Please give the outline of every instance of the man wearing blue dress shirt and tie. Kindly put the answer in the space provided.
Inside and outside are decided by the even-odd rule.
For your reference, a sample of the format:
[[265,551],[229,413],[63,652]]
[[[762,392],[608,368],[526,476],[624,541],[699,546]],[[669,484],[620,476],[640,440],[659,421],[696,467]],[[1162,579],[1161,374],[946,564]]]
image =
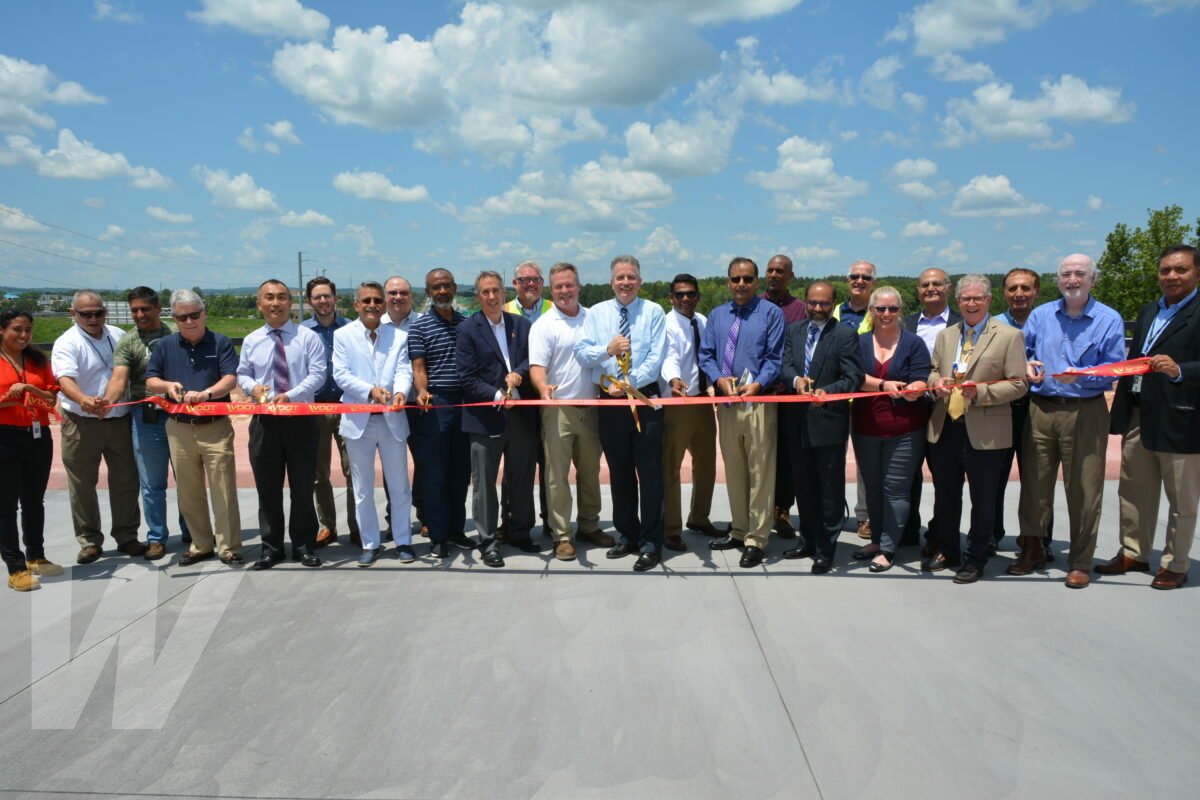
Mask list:
[[[606,554],[613,559],[639,552],[634,570],[647,571],[660,564],[663,541],[663,409],[640,405],[635,408],[641,431],[629,406],[608,404],[599,408],[600,439],[609,469],[614,508],[613,517],[620,539]],[[665,350],[665,315],[660,306],[637,296],[642,283],[638,259],[622,254],[611,261],[611,283],[615,297],[591,307],[574,348],[575,356],[589,373],[600,397],[623,398],[626,391],[603,376],[620,380],[648,397],[659,396],[658,380]],[[629,359],[628,375],[620,369],[618,357],[626,353]]]
[[[319,424],[315,416],[278,416],[262,414],[253,416],[249,429],[249,457],[257,491],[262,552],[251,569],[269,569],[284,559],[284,522],[283,487],[285,472],[290,489],[290,515],[288,530],[293,548],[293,558],[307,567],[320,567],[321,561],[314,552],[317,523],[312,489],[315,479]],[[297,325],[291,318],[292,302],[289,288],[279,280],[266,280],[260,285],[256,304],[266,324],[245,337],[237,370],[238,385],[255,403],[310,403],[324,384],[327,370],[324,346],[319,336],[308,328]]]

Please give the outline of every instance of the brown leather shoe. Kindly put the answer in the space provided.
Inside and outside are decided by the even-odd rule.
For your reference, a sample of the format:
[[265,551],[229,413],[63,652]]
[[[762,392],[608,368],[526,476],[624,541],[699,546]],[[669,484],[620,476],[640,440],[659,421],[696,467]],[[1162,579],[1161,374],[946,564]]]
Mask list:
[[338,542],[338,536],[331,529],[323,527],[318,532],[315,540],[314,547],[319,548],[327,546]]
[[562,561],[572,561],[576,559],[576,552],[572,544],[568,539],[555,543],[554,554],[556,559]]
[[165,545],[161,542],[153,541],[148,543],[143,557],[147,560],[156,560],[165,556],[166,552]]
[[77,564],[82,565],[92,563],[99,559],[102,554],[102,550],[99,546],[93,545],[86,545],[82,547],[77,556]]
[[1071,570],[1068,574],[1065,580],[1065,585],[1069,588],[1084,588],[1088,586],[1090,582],[1090,576],[1085,570]]
[[790,519],[790,514],[782,508],[776,507],[774,510],[774,516],[773,529],[777,536],[784,539],[788,539],[795,538],[796,534]]
[[576,540],[603,547],[612,547],[615,542],[612,536],[602,531],[596,530],[596,531],[582,532],[576,533]]
[[[1046,561],[1042,540],[1040,536],[1022,536],[1017,538],[1020,551],[1017,560],[1006,568],[1007,575],[1023,576],[1044,568]],[[1083,585],[1087,584],[1086,579]]]
[[872,535],[869,521],[863,520],[858,522],[858,529],[857,534],[859,538],[870,540]]
[[1130,571],[1139,572],[1149,572],[1149,562],[1136,561],[1125,556],[1123,551],[1109,561],[1094,565],[1094,571],[1099,574],[1106,575],[1122,575]]
[[1187,581],[1187,573],[1173,572],[1161,567],[1156,574],[1151,584],[1152,588],[1164,590],[1175,589],[1180,587]]
[[664,537],[664,546],[670,550],[682,552],[687,550],[687,546],[680,534],[669,534]]
[[686,526],[689,530],[694,531],[713,538],[720,538],[727,535],[728,529],[724,530],[720,530],[709,521],[698,524],[689,522]]

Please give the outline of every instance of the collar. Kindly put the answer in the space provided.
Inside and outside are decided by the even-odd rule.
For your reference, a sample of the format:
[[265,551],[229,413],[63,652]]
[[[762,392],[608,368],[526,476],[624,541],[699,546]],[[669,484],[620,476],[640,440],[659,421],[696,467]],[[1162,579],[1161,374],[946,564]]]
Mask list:
[[1164,297],[1160,297],[1158,300],[1158,306],[1160,310],[1166,310],[1173,308],[1177,310],[1182,308],[1195,298],[1200,288],[1194,290],[1173,306],[1168,306]]
[[926,316],[924,308],[919,312],[918,323],[924,322],[928,324],[940,320],[946,323],[950,322],[949,321],[950,306],[947,304],[940,313],[932,317]]

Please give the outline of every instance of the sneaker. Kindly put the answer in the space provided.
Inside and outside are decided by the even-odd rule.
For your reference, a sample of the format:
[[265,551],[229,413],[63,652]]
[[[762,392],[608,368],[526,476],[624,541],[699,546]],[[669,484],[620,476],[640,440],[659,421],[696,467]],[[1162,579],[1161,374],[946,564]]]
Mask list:
[[10,573],[8,577],[8,587],[17,591],[31,591],[40,587],[40,582],[27,570],[14,573]]
[[358,567],[369,567],[373,565],[378,558],[379,554],[379,549],[364,549],[357,560]]
[[26,561],[26,566],[32,574],[43,577],[52,577],[62,575],[64,571],[63,567],[53,563],[43,557]]
[[409,563],[416,560],[415,552],[412,546],[408,545],[400,545],[396,547],[396,553],[399,560],[403,563]]
[[476,548],[476,542],[471,538],[462,533],[458,533],[453,533],[448,536],[448,541],[458,547],[469,550]]
[[77,564],[82,565],[92,563],[99,559],[103,552],[99,546],[93,545],[86,545],[82,547],[77,556]]
[[561,561],[572,561],[576,559],[576,553],[572,543],[568,540],[556,542],[554,550],[555,558]]
[[156,541],[147,542],[146,550],[143,557],[147,560],[156,560],[165,556],[166,550],[164,543]]

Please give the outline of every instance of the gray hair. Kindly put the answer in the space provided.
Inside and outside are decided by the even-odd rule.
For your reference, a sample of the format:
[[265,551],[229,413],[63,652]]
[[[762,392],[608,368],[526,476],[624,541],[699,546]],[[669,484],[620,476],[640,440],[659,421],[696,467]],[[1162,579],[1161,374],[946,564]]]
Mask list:
[[877,287],[871,294],[868,302],[870,306],[874,306],[878,298],[886,296],[893,296],[897,299],[897,304],[903,311],[904,305],[903,297],[898,289],[892,286],[885,285]]
[[640,266],[640,262],[634,256],[625,254],[616,256],[612,261],[610,265],[610,275],[614,272],[617,266],[621,264],[626,264],[632,266],[636,271],[639,278],[641,277]]
[[965,275],[959,279],[956,285],[956,297],[961,297],[967,288],[973,286],[980,287],[985,297],[991,297],[991,285],[989,279],[981,274],[973,273]]
[[201,296],[191,289],[177,289],[172,292],[170,299],[170,306],[173,313],[178,306],[185,305],[197,305],[200,309],[204,309],[205,305]]
[[550,269],[551,281],[558,272],[569,271],[575,276],[575,282],[579,284],[579,277],[577,268],[573,264],[566,262],[557,262]]
[[531,268],[537,271],[538,275],[541,276],[542,271],[539,265],[535,261],[527,260],[518,264],[514,269],[514,278],[519,277],[519,273],[522,268]]
[[877,272],[874,264],[865,260],[857,260],[850,265],[849,271],[853,270],[855,266],[862,265],[870,268],[871,277],[877,277]]
[[494,270],[484,270],[479,273],[474,282],[474,290],[478,293],[481,281],[488,279],[495,279],[503,290],[504,284],[502,275]]
[[91,299],[93,298],[103,304],[103,301],[100,295],[97,291],[90,289],[83,289],[74,293],[71,305],[72,309],[76,309],[79,301],[83,299]]

